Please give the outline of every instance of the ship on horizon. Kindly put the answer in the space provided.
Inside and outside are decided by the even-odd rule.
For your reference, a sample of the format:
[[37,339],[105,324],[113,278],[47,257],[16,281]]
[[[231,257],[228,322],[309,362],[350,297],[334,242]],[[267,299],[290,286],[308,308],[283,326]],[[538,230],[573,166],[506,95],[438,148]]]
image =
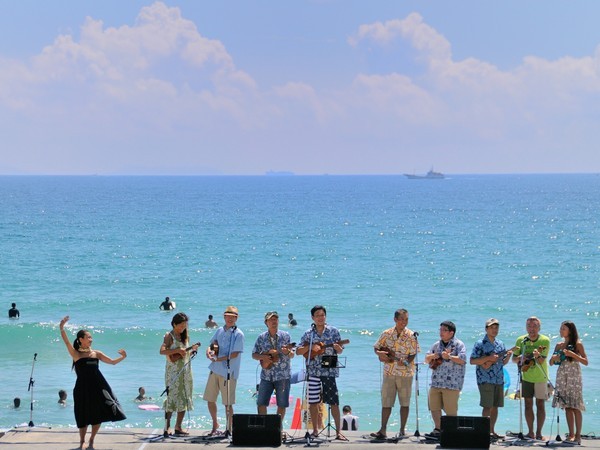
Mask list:
[[433,166],[425,175],[407,174],[403,174],[409,179],[444,179],[445,177],[444,173],[434,171]]

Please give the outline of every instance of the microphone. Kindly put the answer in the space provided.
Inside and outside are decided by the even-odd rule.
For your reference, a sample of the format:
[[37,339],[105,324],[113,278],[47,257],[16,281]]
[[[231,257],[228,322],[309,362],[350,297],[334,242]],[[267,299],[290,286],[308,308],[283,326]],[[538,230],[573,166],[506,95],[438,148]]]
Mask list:
[[316,328],[316,324],[314,323],[312,323],[311,326],[312,329],[315,329]]
[[525,343],[529,341],[530,341],[530,339],[527,335],[523,340],[522,342]]
[[232,333],[236,331],[235,330],[237,329],[237,326],[235,325],[231,327]]
[[34,353],[34,359],[35,361],[37,357],[37,353]]
[[419,333],[415,331],[413,333],[414,337],[418,337],[419,335]]

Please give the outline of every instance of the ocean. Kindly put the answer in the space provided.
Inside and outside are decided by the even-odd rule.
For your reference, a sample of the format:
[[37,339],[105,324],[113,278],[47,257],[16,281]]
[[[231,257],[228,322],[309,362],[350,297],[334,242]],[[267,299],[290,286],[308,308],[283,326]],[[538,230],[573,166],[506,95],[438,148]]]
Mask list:
[[[164,359],[158,352],[173,313],[158,310],[167,295],[190,317],[191,340],[203,343],[200,353],[191,361],[195,378],[194,409],[183,422],[186,427],[210,429],[208,411],[201,397],[209,370],[203,351],[213,333],[202,326],[210,313],[222,325],[222,313],[229,304],[240,308],[239,326],[246,335],[235,413],[254,413],[258,365],[250,356],[256,336],[265,329],[264,313],[276,309],[295,342],[310,325],[310,308],[318,303],[326,306],[328,322],[350,341],[340,359],[340,403],[351,405],[362,430],[379,429],[381,366],[371,348],[382,330],[393,326],[393,311],[404,307],[410,312],[409,328],[419,332],[421,359],[438,337],[439,322],[450,319],[457,324],[457,337],[465,342],[469,355],[475,341],[483,336],[485,320],[493,316],[500,321],[500,338],[510,347],[525,330],[525,318],[536,314],[542,320],[542,332],[557,342],[560,323],[568,318],[576,323],[591,364],[583,369],[585,402],[583,433],[600,432],[600,373],[598,369],[600,294],[600,175],[455,175],[442,180],[408,180],[401,176],[85,177],[0,176],[0,278],[5,311],[15,301],[22,317],[18,320],[0,319],[2,366],[0,373],[0,430],[32,422],[37,426],[74,427],[71,392],[76,378],[57,326],[62,316],[71,316],[67,331],[72,338],[80,327],[92,331],[95,347],[115,358],[122,347],[129,357],[117,366],[101,365],[101,369],[125,409],[128,420],[104,426],[163,428],[162,411],[141,411],[134,400],[141,385],[158,405],[164,387]],[[420,365],[417,395],[413,394],[408,431],[429,432],[434,427],[427,408],[428,367]],[[458,409],[460,415],[481,415],[474,366],[469,366]],[[519,401],[507,400],[499,415],[497,431],[519,431]],[[546,435],[556,433],[556,413],[547,402]],[[517,370],[512,362],[507,367],[513,393],[516,387]],[[69,393],[67,408],[57,405],[59,388]],[[390,435],[398,428],[398,405],[387,428]],[[300,325],[289,330],[285,318],[291,311]],[[293,399],[303,395],[301,382],[292,386]],[[294,400],[286,415],[285,427],[291,424]],[[303,358],[293,360],[294,371],[302,370]],[[20,409],[11,408],[14,396],[23,400]],[[556,368],[550,368],[550,378],[554,381]],[[562,432],[567,426],[561,413]]]

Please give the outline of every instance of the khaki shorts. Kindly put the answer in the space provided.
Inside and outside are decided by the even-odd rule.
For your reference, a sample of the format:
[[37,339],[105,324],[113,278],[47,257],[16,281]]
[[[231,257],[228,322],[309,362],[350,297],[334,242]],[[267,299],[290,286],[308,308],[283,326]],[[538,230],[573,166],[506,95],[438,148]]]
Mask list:
[[229,385],[227,387],[226,378],[211,372],[207,381],[203,397],[204,400],[208,402],[216,402],[220,392],[223,405],[231,405],[235,404],[235,395],[237,380],[233,379],[229,379]]
[[495,384],[483,383],[485,384],[479,384],[478,387],[480,394],[480,406],[485,408],[500,407],[504,407],[504,390],[503,385]]
[[396,395],[398,397],[400,406],[409,406],[411,397],[412,385],[413,377],[393,376],[384,376],[381,389],[381,400],[383,408],[394,408]]
[[442,388],[431,387],[429,391],[429,409],[432,411],[439,411],[444,410],[447,416],[456,416],[458,412],[458,402],[460,391]]
[[523,398],[534,398],[541,400],[547,400],[548,398],[547,381],[533,383],[522,380],[522,394]]

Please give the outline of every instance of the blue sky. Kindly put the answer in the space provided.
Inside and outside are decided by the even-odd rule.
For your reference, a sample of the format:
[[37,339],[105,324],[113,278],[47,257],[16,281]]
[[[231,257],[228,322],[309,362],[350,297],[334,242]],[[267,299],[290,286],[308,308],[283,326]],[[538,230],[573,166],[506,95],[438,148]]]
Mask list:
[[600,172],[599,132],[600,106],[600,2],[593,1],[349,1],[323,0],[288,2],[264,1],[51,1],[20,0],[0,3],[0,132],[2,136],[0,174],[262,174],[270,170],[310,174],[387,174],[426,172],[431,166],[448,173],[511,173]]

